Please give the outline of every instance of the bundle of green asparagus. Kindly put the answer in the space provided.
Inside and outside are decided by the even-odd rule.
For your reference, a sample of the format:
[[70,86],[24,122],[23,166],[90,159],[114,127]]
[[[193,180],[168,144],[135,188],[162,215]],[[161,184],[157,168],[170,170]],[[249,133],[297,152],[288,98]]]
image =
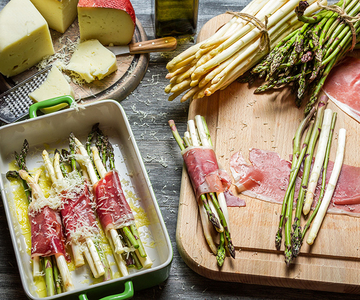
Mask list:
[[[340,173],[344,154],[346,132],[343,128],[339,130],[338,145],[334,167],[329,181],[326,187],[326,175],[333,135],[337,114],[328,108],[326,110],[327,97],[323,96],[319,101],[314,122],[312,119],[315,113],[315,108],[312,109],[299,125],[293,140],[293,156],[289,184],[287,188],[283,202],[278,229],[276,233],[275,242],[276,248],[280,250],[282,238],[283,227],[285,226],[285,261],[288,266],[298,255],[306,234],[314,219],[307,242],[308,244],[312,244],[317,235],[318,231],[326,213]],[[315,191],[321,170],[322,174],[321,190],[316,204],[303,229],[302,230],[301,223],[302,215],[307,216],[313,203]],[[296,199],[296,205],[294,219],[293,218],[293,205],[295,198],[295,184],[301,165],[303,165],[303,172],[300,187]],[[301,146],[301,139],[307,127],[307,132]],[[314,155],[316,143],[317,145],[316,154]]]
[[[239,13],[230,12],[233,16],[229,22],[224,25],[213,35],[207,39],[192,46],[171,60],[167,65],[168,73],[166,78],[170,79],[170,84],[165,88],[165,92],[173,94],[168,97],[170,101],[182,94],[181,102],[191,99],[196,99],[211,95],[217,91],[225,88],[261,60],[272,49],[287,36],[303,25],[302,21],[297,18],[295,10],[299,0],[253,0]],[[310,6],[304,13],[309,16],[320,9],[315,0],[309,0]]]
[[[186,131],[182,139],[176,128],[174,120],[170,120],[169,124],[175,139],[180,147],[195,194],[197,200],[204,236],[213,254],[216,255],[218,266],[222,266],[226,256],[226,252],[233,258],[235,258],[235,248],[232,242],[230,231],[229,215],[224,194],[224,189],[218,171],[219,169],[215,153],[212,148],[212,143],[206,122],[204,117],[197,115],[194,120],[188,120],[189,131]],[[215,244],[212,235],[211,226],[219,233],[220,240],[218,247]]]
[[292,32],[277,44],[275,48],[257,65],[252,69],[250,73],[243,76],[240,81],[251,82],[257,77],[264,79],[266,82],[256,89],[254,93],[260,93],[275,88],[280,88],[287,85],[292,85],[296,98],[296,105],[300,107],[309,90],[309,99],[306,106],[305,114],[309,113],[316,102],[321,88],[334,65],[342,59],[348,51],[351,51],[359,40],[360,24],[360,3],[356,0],[341,0],[334,5],[326,6],[319,12],[309,17],[304,15],[310,7],[308,1],[300,1],[299,6],[296,8],[297,18],[305,23],[302,27]]

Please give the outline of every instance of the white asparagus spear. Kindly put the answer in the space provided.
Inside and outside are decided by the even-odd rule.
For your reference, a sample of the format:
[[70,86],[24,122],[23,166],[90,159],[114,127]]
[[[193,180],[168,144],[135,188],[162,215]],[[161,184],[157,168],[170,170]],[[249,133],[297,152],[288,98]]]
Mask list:
[[198,205],[199,208],[200,218],[202,225],[204,236],[210,248],[214,255],[218,254],[217,253],[217,248],[213,240],[210,229],[210,224],[208,216],[204,205]]
[[[96,168],[100,176],[100,177],[104,177],[106,173],[106,170],[99,155],[99,151],[98,150],[95,146],[91,148],[95,165]],[[125,253],[124,252],[125,250],[120,239],[120,236],[115,229],[111,229],[110,232],[112,239],[114,250],[117,254]],[[153,263],[149,256],[147,254],[147,256],[140,259],[140,262],[144,268],[150,268]],[[140,256],[139,252],[137,249],[139,256]]]
[[194,147],[200,146],[200,142],[197,130],[196,129],[194,120],[188,120],[188,126],[191,140],[192,146],[196,146]]
[[108,239],[110,245],[116,262],[119,269],[123,277],[129,275],[129,273],[125,262],[121,255],[121,254],[115,252],[115,248],[112,239]]
[[34,277],[43,276],[43,272],[41,271],[40,264],[40,258],[41,257],[38,256],[34,257],[32,261],[33,263],[33,275]]
[[99,277],[105,274],[105,270],[100,258],[97,251],[94,243],[92,239],[88,238],[86,238],[86,243],[92,258],[96,267],[97,273]]
[[50,160],[48,152],[45,150],[43,150],[42,155],[43,160],[45,164],[45,167],[48,173],[53,184],[55,184],[57,180],[57,178],[54,169]]
[[121,254],[125,251],[120,238],[118,232],[117,233],[116,229],[110,229],[110,236],[113,242],[115,251],[116,253]]
[[[229,58],[236,52],[246,45],[247,45],[256,38],[259,38],[261,32],[255,26],[249,23],[243,27],[239,30],[222,44],[221,46],[211,51],[216,54],[213,59],[210,60],[204,64],[198,66],[198,68],[194,71],[192,75],[192,79],[196,79],[209,70],[215,67],[225,60]],[[272,0],[267,3],[258,13],[256,16],[260,21],[264,22],[265,16],[270,15],[268,22],[268,27],[271,27],[282,19],[282,17],[291,12],[298,4],[298,0],[292,0],[288,1],[284,0],[280,1],[276,0]]]
[[87,261],[91,271],[95,279],[100,277],[98,273],[93,259],[88,248],[84,248],[84,250],[83,252],[85,257]]
[[94,163],[100,177],[101,178],[103,178],[106,174],[107,172],[103,164],[99,155],[99,153],[97,147],[93,146],[91,149],[92,151]]
[[337,183],[342,166],[344,157],[346,137],[346,129],[340,128],[338,136],[338,145],[333,170],[330,177],[326,190],[318,211],[313,222],[313,224],[310,230],[309,235],[307,239],[307,244],[312,245],[317,235],[326,213]]
[[[204,146],[210,147],[211,145],[206,135],[204,128],[202,127],[202,131],[197,130],[200,128],[196,128],[194,120],[188,120],[188,125],[190,133],[192,144],[192,146],[200,146],[201,144]],[[218,221],[219,226],[221,227],[216,229],[217,231],[221,232],[225,231],[219,220],[219,216],[213,204],[213,203],[209,196],[208,203],[211,210],[214,216]],[[199,126],[202,126],[202,120],[201,121],[201,125]],[[197,126],[199,122],[196,122]],[[196,116],[195,119],[196,121]],[[200,137],[200,142],[199,140]]]
[[[94,263],[96,271],[97,272],[93,273],[94,277],[97,278],[105,274],[105,270],[98,253],[94,244],[90,237],[85,237],[86,244],[78,245],[74,242],[71,243],[72,249],[74,255],[75,267],[79,267],[85,264],[84,258],[81,253],[82,248],[89,252],[90,256],[86,257],[89,263],[90,264]],[[55,174],[55,179],[54,183],[57,183],[64,178],[60,166],[60,153],[55,153],[53,165],[49,164],[50,163],[45,163],[47,171],[51,174]],[[44,161],[50,161],[48,153],[44,149],[43,154]],[[88,247],[88,249],[85,248]]]
[[[32,261],[33,261],[33,276],[35,277],[39,276],[43,276],[43,272],[41,270],[40,262],[40,258],[41,257],[37,256],[35,257],[34,257]],[[37,183],[39,179],[41,173],[41,169],[37,170],[33,177],[35,182]]]
[[[77,157],[78,162],[82,165],[86,167],[88,175],[89,175],[91,183],[94,185],[98,180],[95,170],[92,164],[89,156],[85,148],[79,140],[75,137],[74,138],[77,148],[77,150],[80,152],[81,156]],[[108,238],[109,243],[112,249],[113,254],[119,268],[119,269],[123,276],[125,276],[129,274],[127,269],[126,264],[121,255],[115,251],[114,240],[116,244],[120,242],[120,246],[119,244],[118,246],[120,250],[122,247],[121,241],[119,236],[116,230],[112,229],[111,231],[110,229],[110,238]],[[112,238],[112,235],[114,235],[114,238]]]
[[[215,256],[217,253],[217,248],[213,240],[210,230],[210,222],[205,208],[203,203],[202,202],[198,202],[199,213],[205,239],[206,240],[208,244],[210,249],[213,253]],[[190,143],[191,146],[192,144],[193,146],[189,130],[184,133],[184,138],[186,138]],[[194,139],[197,140],[197,139],[198,138]]]
[[76,158],[80,163],[86,167],[88,174],[90,178],[91,183],[94,185],[98,180],[95,170],[92,164],[89,156],[85,148],[79,140],[75,137],[74,140],[77,147],[82,157],[78,157]]
[[[98,149],[95,146],[91,148],[95,165],[100,177],[103,178],[107,172],[103,164],[99,155]],[[110,237],[111,237],[113,241],[114,247],[116,253],[120,254],[124,253],[124,248],[121,241],[120,237],[116,230],[117,229],[110,229]]]
[[[70,272],[67,265],[65,257],[60,254],[56,256],[57,265],[59,270],[62,277],[63,285],[66,290],[66,291],[73,290],[74,288],[71,277]],[[36,181],[24,170],[20,170],[19,173],[20,177],[28,183],[32,190],[32,201],[36,201],[36,200],[41,198],[45,198],[45,197],[40,187]]]
[[[212,146],[212,143],[207,134],[205,128],[203,117],[200,115],[195,115],[195,120],[199,135],[203,145],[206,146]],[[219,204],[223,212],[225,219],[227,223],[227,226],[230,232],[230,228],[229,215],[228,210],[225,198],[224,193],[217,193],[217,196]],[[218,214],[216,214],[218,219],[219,219]]]
[[71,275],[69,271],[65,257],[62,255],[55,255],[58,268],[60,272],[63,284],[64,287],[66,291],[69,291],[74,290],[74,284],[73,286]]
[[72,242],[71,245],[74,261],[75,267],[80,267],[84,265],[85,263],[85,261],[83,255],[82,256],[81,246]]
[[[53,164],[51,164],[49,157],[49,156],[46,150],[44,150],[42,156],[45,163],[45,167],[49,174],[53,183],[54,184],[55,184],[64,177],[63,176],[63,175],[60,168],[60,160],[59,153],[56,153],[54,157]],[[83,256],[81,252],[81,246],[74,243],[71,243],[72,253],[73,251],[74,262],[76,267],[79,267],[85,264],[85,261]]]
[[315,191],[320,174],[323,164],[325,156],[327,144],[328,142],[331,124],[332,116],[332,110],[329,108],[327,108],[324,113],[324,116],[318,145],[314,163],[310,176],[306,194],[305,203],[304,201],[303,212],[306,216],[310,211],[314,196]]

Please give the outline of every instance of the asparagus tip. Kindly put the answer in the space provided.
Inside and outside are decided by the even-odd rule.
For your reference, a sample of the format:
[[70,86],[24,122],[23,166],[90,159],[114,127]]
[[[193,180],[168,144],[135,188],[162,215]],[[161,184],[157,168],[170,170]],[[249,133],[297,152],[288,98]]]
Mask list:
[[232,243],[231,240],[229,243],[228,241],[227,247],[229,251],[230,255],[234,260],[235,258],[235,248]]
[[292,242],[292,254],[295,259],[298,255],[300,251],[300,249],[302,245],[302,239],[301,226],[294,224],[293,227]]
[[18,172],[16,171],[8,171],[6,174],[6,178],[9,180],[16,179],[20,178]]
[[286,247],[285,252],[285,262],[288,267],[291,264],[293,257],[292,251],[290,250],[292,250],[291,247]]
[[219,267],[222,267],[223,264],[225,259],[225,250],[223,246],[219,246],[216,257],[217,261]]
[[275,245],[277,250],[280,250],[282,237],[282,230],[279,228],[276,234],[275,241]]

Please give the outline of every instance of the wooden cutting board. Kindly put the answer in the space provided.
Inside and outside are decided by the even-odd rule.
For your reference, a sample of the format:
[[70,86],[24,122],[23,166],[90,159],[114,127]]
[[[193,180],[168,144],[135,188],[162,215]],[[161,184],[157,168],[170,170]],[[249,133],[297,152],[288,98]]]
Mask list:
[[[118,70],[101,80],[96,80],[90,83],[85,83],[81,85],[71,82],[71,85],[74,91],[76,100],[81,100],[86,102],[104,99],[112,99],[120,101],[127,97],[138,85],[144,76],[148,66],[149,58],[148,54],[140,55],[121,55],[117,56],[117,64]],[[77,18],[64,34],[62,34],[54,30],[50,30],[55,52],[57,55],[64,54],[66,64],[71,57],[71,50],[79,39],[79,28]],[[3,78],[0,81],[0,85],[8,88],[12,87],[16,84],[21,82],[36,73],[38,70],[35,66],[9,79]],[[137,18],[135,30],[132,41],[134,43],[147,40],[146,34],[139,20]],[[0,94],[6,90],[0,91]]]
[[[312,247],[304,243],[300,255],[291,266],[287,267],[284,261],[283,248],[280,252],[275,249],[274,241],[280,215],[281,205],[255,199],[240,195],[246,202],[246,207],[236,208],[229,208],[232,238],[236,249],[236,260],[227,258],[222,268],[218,269],[215,256],[210,252],[203,235],[196,202],[187,173],[183,169],[176,236],[179,252],[189,267],[201,275],[215,280],[318,290],[352,293],[360,293],[360,218],[341,215],[327,215],[316,241]],[[226,89],[216,93],[210,97],[196,100],[190,104],[189,120],[198,114],[205,116],[210,130],[219,162],[230,174],[229,159],[236,151],[241,151],[245,158],[248,158],[250,147],[279,152],[281,157],[288,160],[292,150],[292,139],[297,127],[304,116],[304,108],[297,109],[294,103],[294,98],[288,90],[259,95],[252,94],[256,87],[249,88],[247,84],[234,83]],[[344,163],[360,167],[359,135],[360,125],[337,108],[331,101],[327,106],[338,113],[330,160],[334,160],[337,146],[337,134],[340,127],[347,128],[346,154]],[[207,22],[197,36],[200,41],[212,34],[229,19],[229,15],[221,15]]]

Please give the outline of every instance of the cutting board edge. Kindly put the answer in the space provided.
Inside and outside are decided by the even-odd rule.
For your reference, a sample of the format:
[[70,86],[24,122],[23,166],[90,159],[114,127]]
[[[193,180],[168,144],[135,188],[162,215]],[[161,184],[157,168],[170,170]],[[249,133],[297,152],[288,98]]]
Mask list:
[[[320,291],[328,292],[352,294],[360,294],[360,286],[355,284],[338,283],[336,282],[319,281],[300,279],[292,279],[279,277],[275,277],[271,275],[267,276],[255,274],[236,273],[213,270],[206,268],[195,261],[185,253],[185,250],[179,242],[178,244],[178,239],[176,239],[178,250],[182,258],[190,269],[191,269],[198,274],[204,277],[212,280],[237,283],[261,285],[276,287],[290,288],[297,289]],[[242,263],[241,261],[237,263]]]

